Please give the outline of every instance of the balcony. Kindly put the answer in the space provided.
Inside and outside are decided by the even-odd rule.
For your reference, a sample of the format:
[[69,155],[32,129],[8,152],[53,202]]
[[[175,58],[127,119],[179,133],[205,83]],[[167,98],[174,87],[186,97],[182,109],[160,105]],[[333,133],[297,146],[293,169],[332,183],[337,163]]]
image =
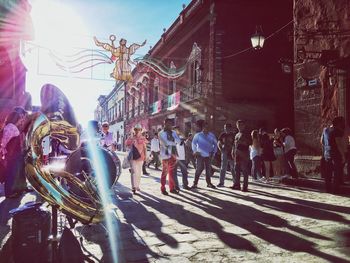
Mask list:
[[190,86],[186,87],[183,88],[181,92],[180,101],[184,103],[187,103],[197,99],[206,98],[207,98],[208,94],[208,92],[207,85],[204,85],[204,83],[197,83]]

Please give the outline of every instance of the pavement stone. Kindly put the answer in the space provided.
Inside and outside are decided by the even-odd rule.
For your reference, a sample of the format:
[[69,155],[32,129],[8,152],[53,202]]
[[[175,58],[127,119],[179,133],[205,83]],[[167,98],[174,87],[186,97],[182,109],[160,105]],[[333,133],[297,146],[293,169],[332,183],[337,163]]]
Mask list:
[[[199,183],[199,189],[195,191],[181,191],[179,195],[162,196],[160,192],[160,172],[149,168],[150,176],[142,176],[141,183],[142,191],[133,196],[130,189],[130,175],[124,169],[119,181],[111,191],[117,208],[113,222],[117,232],[109,232],[109,236],[114,234],[118,241],[112,247],[117,249],[119,263],[128,262],[254,262],[350,262],[350,200],[348,196],[327,194],[320,188],[308,187],[313,184],[305,185],[301,181],[290,185],[278,182],[267,184],[250,182],[249,192],[245,193],[227,188],[207,189],[203,175]],[[111,248],[106,230],[100,225],[86,227],[78,224],[75,231],[84,238],[84,247],[102,262],[112,263]],[[5,248],[11,233],[11,219],[8,214],[9,210],[37,198],[35,194],[28,194],[17,200],[6,200],[0,194],[0,248]],[[189,179],[192,183],[194,170],[190,168]],[[218,174],[214,174],[212,182],[218,184]],[[226,181],[227,186],[233,184],[229,175]]]

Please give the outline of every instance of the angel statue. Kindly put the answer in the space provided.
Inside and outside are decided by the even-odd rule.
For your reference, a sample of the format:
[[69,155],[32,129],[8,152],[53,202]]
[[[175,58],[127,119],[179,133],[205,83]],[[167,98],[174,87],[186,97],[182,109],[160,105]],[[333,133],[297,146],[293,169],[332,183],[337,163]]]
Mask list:
[[95,36],[94,38],[95,44],[100,47],[106,50],[111,52],[112,56],[111,58],[114,62],[115,59],[115,66],[113,72],[110,76],[117,80],[128,81],[132,80],[131,71],[131,67],[130,63],[135,63],[129,57],[134,54],[136,50],[146,44],[146,39],[141,45],[135,43],[127,47],[126,45],[127,41],[122,38],[119,42],[119,47],[114,47],[114,42],[116,38],[114,35],[111,35],[109,39],[111,40],[111,44],[99,42]]

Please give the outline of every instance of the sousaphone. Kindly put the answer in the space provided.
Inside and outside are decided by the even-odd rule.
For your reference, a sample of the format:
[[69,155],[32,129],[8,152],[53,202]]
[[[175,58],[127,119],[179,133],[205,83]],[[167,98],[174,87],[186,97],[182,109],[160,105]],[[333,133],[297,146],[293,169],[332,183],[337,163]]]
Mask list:
[[[103,220],[103,208],[96,181],[95,162],[88,150],[88,148],[80,146],[80,135],[78,131],[78,124],[74,114],[73,109],[65,95],[55,86],[49,84],[42,86],[41,95],[41,112],[36,115],[27,136],[27,145],[29,150],[26,162],[26,174],[27,178],[33,187],[47,202],[56,207],[69,216],[86,224],[93,223],[97,223]],[[68,157],[64,167],[57,169],[53,162],[45,163],[43,157],[42,140],[48,136],[52,140],[56,140],[64,147],[72,152]],[[113,153],[100,147],[94,146],[100,154],[99,163],[106,167],[106,173],[108,178],[106,186],[108,189],[118,180],[121,171],[119,158]]]

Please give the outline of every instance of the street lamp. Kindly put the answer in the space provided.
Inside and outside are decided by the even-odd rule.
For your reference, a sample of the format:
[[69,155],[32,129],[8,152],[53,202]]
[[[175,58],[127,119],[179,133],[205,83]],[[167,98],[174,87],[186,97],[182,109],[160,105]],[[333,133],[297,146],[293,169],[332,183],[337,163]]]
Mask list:
[[251,36],[251,42],[254,49],[261,49],[263,47],[265,39],[264,35],[263,37],[261,26],[257,26],[256,28],[256,32]]

